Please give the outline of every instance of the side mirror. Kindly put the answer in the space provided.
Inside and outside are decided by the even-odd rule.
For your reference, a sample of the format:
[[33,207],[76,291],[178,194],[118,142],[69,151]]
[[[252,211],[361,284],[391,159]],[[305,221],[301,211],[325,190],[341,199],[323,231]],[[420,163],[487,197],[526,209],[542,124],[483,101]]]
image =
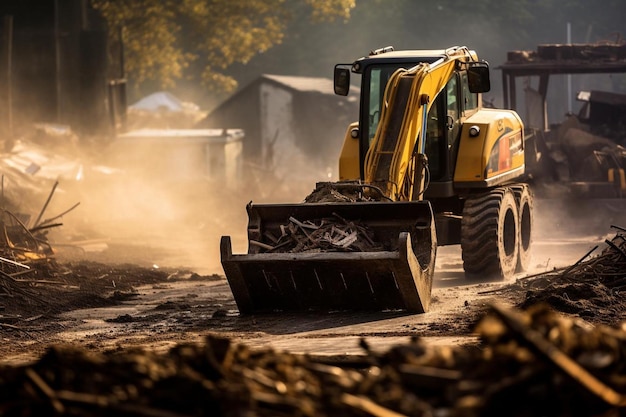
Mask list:
[[475,93],[484,93],[490,91],[490,83],[489,66],[487,62],[481,61],[483,62],[472,62],[468,68],[467,72],[468,76],[468,83],[470,92]]
[[345,66],[340,64],[335,66],[334,71],[334,92],[338,95],[347,96],[349,92],[350,86],[350,69],[345,67]]

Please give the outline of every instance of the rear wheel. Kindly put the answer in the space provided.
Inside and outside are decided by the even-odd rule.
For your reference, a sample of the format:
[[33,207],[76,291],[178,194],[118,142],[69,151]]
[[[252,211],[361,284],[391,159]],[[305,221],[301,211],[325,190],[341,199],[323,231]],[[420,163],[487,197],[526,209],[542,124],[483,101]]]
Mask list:
[[516,272],[523,272],[529,270],[531,258],[532,232],[534,219],[533,218],[533,197],[531,193],[530,188],[527,184],[520,184],[512,187],[518,208],[519,218],[519,254]]
[[506,279],[514,275],[517,267],[519,250],[519,234],[518,230],[519,220],[517,205],[513,191],[509,188],[499,187],[487,193],[469,198],[465,202],[461,224],[461,244],[463,263],[466,273],[488,277],[495,277]]

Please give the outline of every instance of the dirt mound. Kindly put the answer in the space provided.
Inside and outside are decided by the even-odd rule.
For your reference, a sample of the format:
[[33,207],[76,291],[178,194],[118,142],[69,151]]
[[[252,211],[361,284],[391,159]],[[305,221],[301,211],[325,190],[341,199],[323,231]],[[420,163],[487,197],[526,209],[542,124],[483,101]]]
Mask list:
[[618,233],[610,240],[605,240],[606,247],[596,256],[586,260],[597,247],[583,257],[580,261],[569,267],[557,269],[549,272],[518,279],[515,284],[502,288],[501,292],[526,292],[525,299],[518,306],[522,308],[541,303],[547,304],[557,311],[579,316],[593,323],[601,323],[611,325],[619,325],[624,319],[624,311],[626,311],[626,292],[622,291],[626,288],[626,231],[618,227]]
[[26,278],[14,278],[7,274],[0,275],[0,313],[0,327],[5,323],[38,315],[51,315],[82,308],[91,308],[118,304],[136,291],[135,286],[191,277],[193,273],[188,271],[168,270],[141,267],[133,264],[112,265],[88,261],[62,263],[50,262],[44,266],[40,265],[35,272]]

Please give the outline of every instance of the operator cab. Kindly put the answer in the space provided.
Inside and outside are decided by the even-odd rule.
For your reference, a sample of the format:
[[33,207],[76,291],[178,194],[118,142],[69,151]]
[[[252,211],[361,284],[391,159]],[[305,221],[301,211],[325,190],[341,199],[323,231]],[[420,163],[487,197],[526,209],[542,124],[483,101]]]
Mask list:
[[[425,148],[428,159],[429,183],[425,193],[426,198],[445,197],[455,195],[453,184],[454,169],[463,119],[464,120],[480,108],[480,93],[490,91],[488,63],[473,61],[458,67],[450,80],[430,105],[427,122]],[[390,77],[400,68],[409,69],[421,63],[431,64],[446,57],[446,50],[396,52],[390,47],[370,52],[370,56],[361,58],[351,65],[339,64],[335,66],[334,75],[335,94],[347,96],[350,86],[350,71],[361,75],[361,96],[358,133],[354,137],[359,137],[360,175],[364,178],[364,166],[363,161],[378,128],[385,90]]]

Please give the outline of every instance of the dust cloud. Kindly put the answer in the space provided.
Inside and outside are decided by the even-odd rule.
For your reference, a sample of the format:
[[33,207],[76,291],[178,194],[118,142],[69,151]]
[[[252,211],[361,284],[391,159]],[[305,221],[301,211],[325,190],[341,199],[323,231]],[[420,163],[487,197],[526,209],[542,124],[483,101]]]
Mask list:
[[[162,155],[155,147],[140,150],[112,145],[98,150],[88,157],[83,156],[82,177],[62,180],[47,210],[49,214],[60,213],[79,202],[78,207],[63,216],[63,227],[50,231],[50,240],[58,249],[60,259],[73,259],[78,256],[119,264],[126,263],[173,268],[182,268],[202,274],[222,274],[219,246],[221,235],[231,236],[234,253],[247,253],[247,220],[246,205],[251,201],[255,203],[298,203],[312,191],[316,182],[328,180],[326,172],[307,172],[294,177],[284,176],[279,177],[273,172],[244,166],[240,177],[217,180],[200,176],[192,177],[179,177],[171,169],[171,162],[185,165],[186,160],[172,161],[166,166]],[[287,171],[296,172],[300,163],[295,161]]]
[[[81,166],[69,176],[60,177],[58,186],[43,217],[50,218],[80,203],[58,220],[63,226],[49,230],[49,238],[60,260],[72,260],[79,257],[115,264],[128,263],[190,270],[202,274],[223,274],[220,259],[219,245],[221,236],[230,235],[234,253],[247,253],[247,222],[246,203],[300,203],[315,187],[316,182],[330,180],[324,169],[302,169],[306,161],[294,157],[284,171],[293,175],[264,170],[253,166],[245,166],[240,177],[234,184],[202,178],[177,178],[163,163],[162,156],[153,149],[134,154],[126,148],[102,147],[86,150],[73,146],[53,151],[73,161],[79,160]],[[534,213],[533,259],[529,273],[538,273],[573,264],[595,245],[600,244],[612,233],[611,224],[626,227],[626,209],[609,204],[599,205],[597,201],[575,202],[560,198],[545,198],[535,196]],[[39,194],[34,195],[23,180],[17,183],[6,180],[5,194],[32,208],[28,211],[35,216],[43,206],[54,182],[50,180],[44,181]]]
[[623,227],[626,219],[626,204],[617,200],[579,199],[551,196],[550,198],[540,194],[534,201],[534,219],[530,269],[525,273],[530,275],[548,272],[556,268],[568,267],[588,258],[597,256],[606,245],[605,241],[615,235],[617,229],[611,226]]
[[[223,274],[220,262],[219,243],[222,235],[232,236],[233,253],[247,253],[247,214],[245,208],[247,203],[298,203],[313,190],[316,182],[325,180],[324,175],[304,177],[289,181],[269,173],[250,172],[237,187],[226,187],[223,183],[211,181],[168,181],[162,177],[142,177],[139,172],[152,170],[153,163],[147,155],[134,169],[132,174],[121,170],[109,175],[89,176],[72,192],[64,193],[58,212],[80,200],[80,206],[66,216],[61,232],[78,242],[84,241],[103,242],[108,245],[108,261],[118,263],[135,263],[189,269],[202,274]],[[573,207],[565,200],[536,198],[534,209],[534,258],[533,272],[540,272],[556,267],[559,259],[563,259],[565,264],[577,260],[590,248],[611,233],[610,227],[613,223],[621,227],[618,216],[626,211],[613,210],[611,206],[585,208],[582,204]],[[103,249],[96,244],[95,249]]]

